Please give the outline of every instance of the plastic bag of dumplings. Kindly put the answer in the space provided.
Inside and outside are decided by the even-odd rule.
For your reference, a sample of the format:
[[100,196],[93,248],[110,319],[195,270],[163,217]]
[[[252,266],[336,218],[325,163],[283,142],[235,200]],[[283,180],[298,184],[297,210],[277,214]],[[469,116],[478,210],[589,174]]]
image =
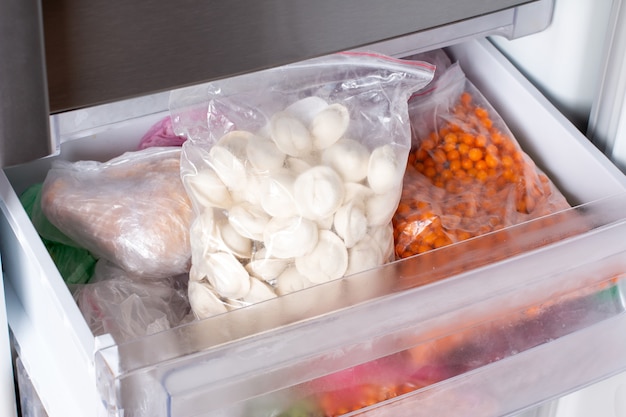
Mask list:
[[407,105],[408,98],[432,80],[434,67],[426,62],[406,61],[371,53],[344,52],[171,92],[170,107],[175,134],[187,137],[181,158],[181,178],[191,200],[195,216],[190,233],[192,257],[188,297],[195,315],[204,318],[375,267],[393,259],[393,238],[391,221],[401,194],[402,179],[410,146],[410,130]]

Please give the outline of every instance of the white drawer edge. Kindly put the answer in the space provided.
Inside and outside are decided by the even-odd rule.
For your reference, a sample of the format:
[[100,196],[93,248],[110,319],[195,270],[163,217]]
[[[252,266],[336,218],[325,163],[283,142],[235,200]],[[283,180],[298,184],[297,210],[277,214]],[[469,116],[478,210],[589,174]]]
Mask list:
[[[97,412],[97,407],[103,408],[96,388],[94,375],[95,373],[93,365],[83,368],[83,372],[77,374],[74,370],[64,367],[58,356],[52,354],[46,347],[50,342],[38,333],[24,311],[10,282],[5,283],[7,298],[6,302],[8,315],[14,337],[19,341],[18,351],[22,363],[48,415],[53,416],[78,416],[85,417],[105,415]],[[70,357],[72,352],[65,353]],[[84,376],[90,376],[86,381]]]
[[60,277],[53,279],[58,272],[4,173],[0,173],[0,206],[3,224],[1,232],[5,287],[7,292],[7,318],[20,350],[20,356],[27,370],[32,376],[43,403],[62,413],[53,415],[62,415],[88,417],[86,410],[95,411],[96,403],[95,367],[93,363],[94,339],[64,282]]
[[[29,265],[19,265],[24,267],[29,266],[34,269],[25,272],[33,272],[43,276],[52,273],[58,275],[58,271],[26,213],[19,199],[9,183],[4,173],[0,172],[0,209],[16,239],[14,243],[19,245],[28,257]],[[87,326],[66,285],[59,274],[59,279],[42,279],[43,284],[52,292],[53,297],[49,297],[55,308],[54,313],[62,314],[64,322],[69,323],[83,322],[84,326],[73,329],[78,335],[78,341],[82,346],[83,350],[91,357],[94,349],[93,335]],[[20,290],[19,286],[14,284],[13,286],[23,303],[25,292]],[[28,286],[33,277],[21,276]],[[4,278],[10,281],[17,278],[8,273]],[[27,314],[31,312],[26,304],[24,307]],[[5,263],[9,262],[9,259],[4,258]]]

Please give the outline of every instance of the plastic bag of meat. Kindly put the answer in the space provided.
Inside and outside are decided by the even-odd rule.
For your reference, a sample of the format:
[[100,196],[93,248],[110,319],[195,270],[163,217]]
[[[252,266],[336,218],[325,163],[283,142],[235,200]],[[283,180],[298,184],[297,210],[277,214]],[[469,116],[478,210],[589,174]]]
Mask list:
[[106,259],[130,273],[151,278],[161,278],[189,272],[191,252],[189,242],[189,233],[192,217],[191,203],[180,180],[180,148],[166,148],[153,148],[127,153],[106,162],[86,161],[73,162],[57,161],[48,173],[42,188],[42,211],[50,222],[79,245],[88,250],[96,257]]

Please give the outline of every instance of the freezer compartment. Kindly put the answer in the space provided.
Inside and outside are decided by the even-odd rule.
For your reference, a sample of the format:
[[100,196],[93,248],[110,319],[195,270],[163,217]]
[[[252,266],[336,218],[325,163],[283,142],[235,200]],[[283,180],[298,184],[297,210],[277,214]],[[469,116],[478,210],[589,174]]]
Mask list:
[[[438,314],[455,314],[455,308],[443,293],[460,297],[457,305],[461,310],[472,303],[485,307],[499,299],[496,290],[482,284],[473,288],[463,282],[468,275],[450,268],[484,268],[468,274],[477,282],[501,283],[504,292],[515,297],[526,278],[531,283],[567,270],[577,277],[576,268],[604,268],[604,255],[620,252],[621,245],[589,236],[611,236],[620,229],[625,206],[620,195],[626,192],[626,178],[525,80],[487,40],[467,42],[447,49],[460,62],[469,79],[478,87],[505,120],[526,152],[530,154],[573,204],[591,203],[569,212],[578,216],[591,212],[591,228],[566,216],[549,226],[545,219],[390,265],[331,284],[366,290],[362,292],[349,290],[355,299],[330,303],[316,306],[304,316],[289,318],[255,314],[255,321],[240,321],[258,310],[276,311],[269,302],[117,346],[107,336],[94,338],[16,196],[30,185],[44,179],[52,157],[5,170],[0,179],[2,198],[2,239],[9,322],[20,348],[20,357],[48,413],[54,417],[64,415],[81,416],[145,412],[152,417],[163,415],[194,415],[208,391],[217,401],[210,410],[221,410],[233,403],[285,389],[345,368],[387,356],[419,344],[415,339],[394,346],[394,328],[385,326],[384,317],[395,309],[384,303],[401,296],[413,307],[412,295],[429,303],[430,291],[441,291],[441,310],[428,310],[434,320]],[[71,140],[64,143],[58,158],[106,160],[126,150],[134,149],[143,132],[168,113],[156,110],[151,114],[110,124],[97,124],[87,130],[71,129]],[[509,257],[569,237],[576,250],[573,262],[559,244],[514,259]],[[317,352],[355,352],[347,362],[324,356],[325,361],[310,362]],[[397,285],[403,276],[412,277],[405,286],[368,288],[357,284],[359,279]],[[278,382],[256,373],[260,354],[279,378]],[[294,349],[281,334],[298,335],[301,330],[312,340]],[[401,318],[409,328],[419,327],[426,309]],[[597,279],[606,280],[623,271],[612,271],[614,264],[610,261]],[[376,323],[379,327],[356,328],[354,335],[347,332],[349,323]],[[294,294],[275,303],[297,302],[308,297],[307,292]],[[219,355],[236,346],[245,355],[226,358]],[[271,357],[272,350],[281,348],[289,357]],[[249,391],[228,390],[229,385],[251,387]],[[599,319],[582,323],[595,330]],[[478,369],[497,369],[499,361]],[[609,361],[607,367],[621,368],[621,363]],[[612,214],[594,217],[597,209]],[[308,292],[325,291],[328,287],[318,286]],[[495,275],[511,277],[512,281],[495,279]],[[330,326],[335,333],[324,333],[324,325]],[[454,277],[437,283],[432,282],[449,275]],[[543,254],[559,254],[557,261]],[[497,241],[499,251],[490,250]],[[442,266],[435,269],[427,260]],[[68,113],[69,119],[82,113]],[[442,264],[441,259],[458,261]],[[431,283],[423,289],[412,287]],[[231,326],[216,326],[224,321]],[[460,375],[447,381],[452,384]],[[450,284],[450,293],[443,291]]]

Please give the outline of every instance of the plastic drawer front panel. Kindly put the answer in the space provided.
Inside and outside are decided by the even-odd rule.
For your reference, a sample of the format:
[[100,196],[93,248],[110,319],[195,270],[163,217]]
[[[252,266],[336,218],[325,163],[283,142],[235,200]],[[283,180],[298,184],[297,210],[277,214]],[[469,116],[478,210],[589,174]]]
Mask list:
[[[14,368],[12,363],[12,359],[8,325],[5,308],[0,308],[0,397],[2,400],[0,403],[0,415],[11,417],[17,416],[16,397],[14,385]],[[0,286],[0,305],[5,305],[5,294],[4,289]],[[0,281],[5,282],[2,275],[0,272]],[[0,258],[0,265],[2,263]]]
[[[625,341],[603,328],[623,322],[622,305],[623,242],[626,182],[622,174],[535,90],[487,41],[473,41],[448,48],[451,54],[507,122],[522,145],[573,204],[583,204],[579,208],[338,281],[266,303],[120,345],[114,345],[105,337],[94,338],[17,198],[28,186],[43,179],[52,159],[45,159],[6,170],[0,177],[2,220],[2,250],[7,292],[8,318],[20,350],[20,357],[50,417],[72,416],[129,415],[167,416],[236,415],[250,406],[261,412],[267,404],[281,411],[290,410],[293,400],[314,393],[311,386],[339,371],[382,360],[394,360],[446,336],[471,334],[470,329],[504,328],[495,317],[521,318],[536,305],[553,300],[594,300],[594,294],[610,293],[612,297],[604,303],[563,304],[582,313],[562,331],[523,341],[515,355],[511,347],[498,361],[481,360],[477,366],[387,400],[389,404],[354,412],[373,413],[395,410],[403,416],[415,401],[434,404],[437,399],[464,398],[472,402],[471,390],[479,386],[487,404],[475,415],[504,415],[622,369],[624,364],[612,354],[612,345],[619,349]],[[137,145],[127,138],[137,138],[166,113],[162,112],[84,131],[83,138],[63,143],[59,158],[105,160]],[[580,346],[574,353],[586,370],[569,378],[566,357],[555,357],[550,367],[540,360],[557,356],[564,346],[575,346],[589,334],[604,342],[605,353],[587,357],[589,346]],[[301,303],[317,291],[326,294],[331,287],[339,296],[314,305],[298,318],[280,315],[280,303]],[[528,368],[563,378],[559,383],[540,378],[541,372],[519,372],[549,386],[526,387],[526,380],[511,380],[511,370]],[[519,390],[519,401],[490,404],[490,394],[506,398]],[[72,132],[72,139],[82,135]]]
[[[313,402],[309,415],[339,415],[352,410],[339,407],[334,411],[317,407],[346,381],[363,389],[375,379],[379,384],[390,367],[415,368],[415,372],[392,378],[397,389],[388,400],[390,410],[380,404],[365,412],[400,415],[458,415],[459,409],[450,408],[450,403],[472,410],[472,416],[506,415],[626,368],[626,360],[622,354],[626,341],[623,332],[609,331],[623,326],[626,262],[625,221],[617,220],[587,233],[425,286],[425,271],[439,264],[445,276],[448,264],[434,261],[429,268],[421,266],[429,257],[421,255],[407,262],[392,264],[368,274],[361,274],[314,288],[319,294],[304,291],[177,329],[175,334],[160,334],[100,351],[95,357],[105,396],[130,415],[221,416],[263,416],[300,410]],[[322,295],[339,294],[332,307],[315,305],[316,317],[281,326],[287,319],[279,314],[284,304],[304,304],[307,298]],[[591,204],[577,221],[593,223],[592,219],[616,219],[610,207],[623,206],[626,200]],[[391,285],[370,291],[365,300],[379,291],[379,298],[364,302],[348,295],[360,286],[367,288],[383,276]],[[479,240],[458,245],[459,252],[480,257]],[[504,241],[517,235],[510,229],[499,233]],[[145,410],[147,392],[155,409]],[[151,355],[149,346],[164,347]],[[519,230],[524,237],[532,235],[531,230]],[[447,352],[441,358],[433,352]],[[430,362],[424,364],[421,357],[428,357]],[[260,316],[264,321],[248,320]],[[346,401],[346,394],[336,401]]]
[[20,399],[20,411],[22,417],[48,417],[48,416],[32,384],[30,377],[27,373],[19,357],[16,360],[16,376]]

